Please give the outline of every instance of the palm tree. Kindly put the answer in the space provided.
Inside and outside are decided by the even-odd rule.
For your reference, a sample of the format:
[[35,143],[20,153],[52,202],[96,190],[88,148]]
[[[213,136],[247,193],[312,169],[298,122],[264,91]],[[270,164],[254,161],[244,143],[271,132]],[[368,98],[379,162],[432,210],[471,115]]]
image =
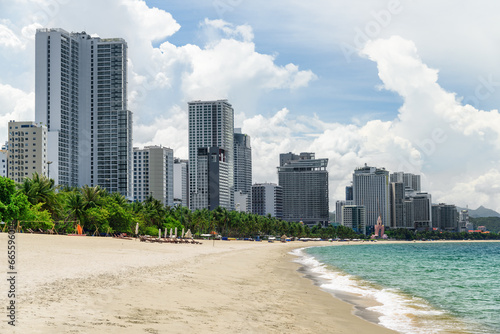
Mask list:
[[53,179],[49,179],[45,176],[39,174],[35,172],[31,178],[25,178],[22,184],[19,185],[20,190],[27,196],[29,202],[33,205],[43,203],[41,208],[50,212],[53,217],[59,213],[61,208],[61,204],[58,199],[55,191],[56,189],[55,184]]
[[82,194],[78,191],[72,191],[67,195],[66,202],[66,208],[69,214],[68,218],[75,219],[83,223],[85,216],[85,205],[84,200]]
[[86,184],[85,186],[81,188],[82,198],[83,196],[84,209],[88,209],[93,208],[101,204],[101,200],[104,193],[103,189],[99,186],[90,187]]

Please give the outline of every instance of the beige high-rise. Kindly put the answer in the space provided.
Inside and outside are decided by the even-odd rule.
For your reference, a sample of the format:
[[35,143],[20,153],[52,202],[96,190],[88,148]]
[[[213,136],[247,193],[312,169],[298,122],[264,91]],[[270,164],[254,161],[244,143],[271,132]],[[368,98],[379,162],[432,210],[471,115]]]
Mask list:
[[8,177],[18,183],[23,182],[24,178],[31,178],[35,172],[41,175],[49,176],[47,156],[47,127],[32,122],[22,122],[10,121],[8,125],[9,132],[8,133]]

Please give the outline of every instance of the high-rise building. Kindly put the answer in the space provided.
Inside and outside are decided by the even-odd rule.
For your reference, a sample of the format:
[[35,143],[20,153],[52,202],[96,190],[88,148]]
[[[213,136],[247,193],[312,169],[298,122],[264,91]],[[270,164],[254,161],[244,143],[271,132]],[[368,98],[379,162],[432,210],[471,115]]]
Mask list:
[[415,229],[420,230],[428,230],[432,228],[432,201],[431,194],[425,193],[416,193],[411,196],[413,207],[413,224]]
[[390,223],[390,204],[389,181],[389,172],[382,168],[371,167],[366,165],[356,169],[353,174],[353,192],[354,204],[358,206],[364,206],[366,211],[366,233],[372,233],[375,225],[379,216],[381,216],[382,222],[383,225],[388,227]]
[[346,191],[346,195],[345,198],[346,202],[351,201],[353,201],[354,200],[353,195],[353,189],[352,185],[350,186],[346,186],[345,191]]
[[455,205],[450,205],[442,203],[432,205],[432,227],[445,231],[455,232],[459,232],[459,214],[457,210]]
[[405,202],[405,193],[404,184],[400,182],[390,182],[390,215],[391,213],[390,226],[392,228],[414,228],[406,222],[405,209],[404,200]]
[[366,219],[365,208],[364,206],[348,205],[344,205],[342,208],[342,220],[341,224],[344,226],[349,227],[355,231],[355,232],[360,233],[366,234],[365,228],[366,226]]
[[8,157],[7,159],[8,177],[16,182],[23,182],[23,178],[31,178],[35,172],[41,175],[48,176],[47,143],[47,128],[42,125],[38,125],[33,122],[22,122],[10,121],[8,124]]
[[270,214],[272,217],[281,218],[283,217],[283,190],[281,186],[271,183],[259,183],[252,186],[252,213],[257,214],[263,216]]
[[106,39],[92,36],[85,33],[69,33],[61,29],[38,29],[36,35],[35,109],[35,121],[48,127],[48,159],[52,161],[51,176],[57,184],[70,186],[99,185],[111,192],[118,192],[125,196],[130,196],[132,191],[132,114],[127,108],[127,43],[121,38]]
[[[235,209],[244,212],[251,212],[252,180],[252,154],[250,142],[250,136],[241,133],[241,129],[238,128],[234,130],[234,180],[235,202]],[[247,199],[243,204],[243,198]]]
[[188,181],[189,177],[188,172],[188,160],[178,159],[180,158],[174,158],[174,204],[189,207],[189,192]]
[[[327,167],[328,163],[328,159],[315,159],[314,153],[301,153],[298,159],[290,160],[282,160],[283,155],[280,155],[280,163],[283,161],[285,165],[278,167],[278,174],[279,184],[283,189],[283,219],[292,222],[297,222],[301,221],[305,224],[311,225],[315,225],[319,223],[324,226],[328,225],[329,219],[328,175]],[[288,154],[294,157],[296,156],[288,152]]]
[[335,223],[341,224],[343,219],[342,216],[343,208],[346,204],[346,201],[338,201],[340,200],[336,201],[335,219]]
[[174,182],[173,173],[174,164],[173,161],[173,150],[169,148],[158,146],[146,146],[143,150],[134,146],[134,180],[133,201],[143,201],[150,196],[162,202],[164,205],[173,206],[174,202],[173,187]]
[[410,173],[399,172],[395,172],[395,173],[390,174],[390,182],[396,182],[403,183],[405,189],[412,190],[416,192],[420,192],[421,190],[421,179],[420,175],[418,175]]
[[219,100],[215,101],[193,101],[188,103],[189,113],[189,186],[190,190],[189,207],[193,210],[206,208],[212,210],[219,206],[230,210],[234,209],[234,162],[233,158],[234,152],[234,110],[227,100]]

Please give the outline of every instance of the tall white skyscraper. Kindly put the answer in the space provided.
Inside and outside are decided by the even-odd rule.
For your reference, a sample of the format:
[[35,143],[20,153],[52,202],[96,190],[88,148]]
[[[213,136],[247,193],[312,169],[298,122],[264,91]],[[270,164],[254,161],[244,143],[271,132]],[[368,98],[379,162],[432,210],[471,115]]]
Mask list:
[[215,101],[193,101],[188,103],[189,111],[189,182],[190,194],[189,205],[192,210],[207,208],[213,210],[219,206],[230,210],[234,209],[234,180],[233,176],[234,170],[233,160],[234,116],[234,110],[227,100],[219,100]]
[[58,184],[71,186],[98,185],[104,187],[110,192],[117,192],[130,197],[132,192],[132,114],[127,108],[127,44],[122,38],[101,39],[84,33],[69,33],[61,29],[38,29],[36,34],[35,121],[48,127],[48,158],[52,161],[51,176]]
[[382,168],[371,167],[366,165],[356,169],[353,174],[353,197],[355,205],[365,207],[367,233],[371,233],[374,225],[376,225],[379,214],[381,217],[383,225],[390,226],[390,213],[389,172]]
[[173,150],[169,148],[158,146],[146,146],[144,149],[134,148],[134,182],[133,201],[143,201],[150,196],[162,202],[164,205],[173,206],[174,202],[174,196],[173,192],[174,182],[173,169],[174,165],[173,158]]

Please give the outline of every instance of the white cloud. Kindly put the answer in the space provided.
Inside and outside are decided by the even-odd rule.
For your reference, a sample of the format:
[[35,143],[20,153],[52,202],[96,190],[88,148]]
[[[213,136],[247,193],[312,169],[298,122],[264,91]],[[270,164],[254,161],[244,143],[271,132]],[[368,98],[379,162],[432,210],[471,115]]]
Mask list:
[[8,128],[8,122],[13,120],[18,121],[34,121],[34,93],[26,93],[9,85],[0,84],[0,104],[2,107],[2,111],[0,114],[0,133],[2,134],[0,142],[1,147],[7,140]]
[[[322,115],[293,116],[296,108],[283,102],[318,78],[313,71],[300,69],[297,64],[279,64],[277,55],[260,52],[254,39],[267,30],[276,32],[276,8],[283,15],[279,27],[285,26],[287,40],[312,52],[336,49],[332,54],[341,52],[338,46],[343,42],[353,44],[357,31],[376,19],[372,13],[387,9],[388,1],[374,1],[361,10],[344,2],[319,1],[313,6],[294,0],[284,7],[282,2],[243,2],[227,14],[242,14],[255,7],[259,8],[257,20],[269,17],[266,24],[232,24],[227,21],[207,19],[201,22],[199,34],[205,38],[200,44],[176,45],[171,37],[181,29],[179,23],[166,11],[149,7],[141,0],[86,1],[42,0],[1,3],[1,13],[12,13],[10,19],[0,21],[0,50],[7,61],[0,65],[0,101],[2,108],[0,119],[0,143],[6,140],[6,122],[11,119],[22,120],[33,119],[34,40],[33,33],[37,27],[61,27],[69,31],[84,31],[104,37],[123,37],[129,45],[129,107],[134,113],[134,142],[136,146],[161,145],[173,148],[176,156],[187,158],[187,101],[194,99],[213,99],[228,98],[237,112],[237,126],[252,137],[255,182],[275,181],[279,153],[314,151],[318,158],[329,158],[331,200],[341,199],[355,167],[368,163],[395,171],[421,172],[424,177],[424,189],[432,192],[434,200],[464,205],[476,203],[500,210],[497,193],[499,185],[500,117],[496,110],[488,111],[462,105],[460,96],[443,89],[442,73],[454,68],[466,80],[485,73],[484,78],[495,83],[491,88],[483,83],[482,92],[489,92],[495,99],[496,79],[487,74],[497,72],[498,43],[493,43],[496,26],[488,20],[475,21],[477,25],[463,24],[468,14],[477,15],[485,9],[472,3],[453,15],[443,17],[440,11],[428,11],[438,5],[429,1],[402,2],[403,8],[375,37],[385,38],[369,42],[363,50],[363,55],[376,63],[383,88],[399,94],[403,100],[396,119],[383,121],[374,119],[354,125],[325,122]],[[273,91],[290,93],[274,105],[263,110],[259,99]],[[489,13],[496,13],[498,5],[492,2],[486,6]],[[475,39],[461,40],[471,28]],[[456,6],[450,1],[445,1],[438,6]],[[422,26],[424,17],[433,23]],[[337,66],[346,65],[337,59],[333,63]],[[388,37],[396,32],[405,37]],[[482,59],[471,63],[469,59]]]
[[0,47],[3,47],[15,50],[20,50],[25,49],[25,45],[8,26],[4,24],[0,24]]

